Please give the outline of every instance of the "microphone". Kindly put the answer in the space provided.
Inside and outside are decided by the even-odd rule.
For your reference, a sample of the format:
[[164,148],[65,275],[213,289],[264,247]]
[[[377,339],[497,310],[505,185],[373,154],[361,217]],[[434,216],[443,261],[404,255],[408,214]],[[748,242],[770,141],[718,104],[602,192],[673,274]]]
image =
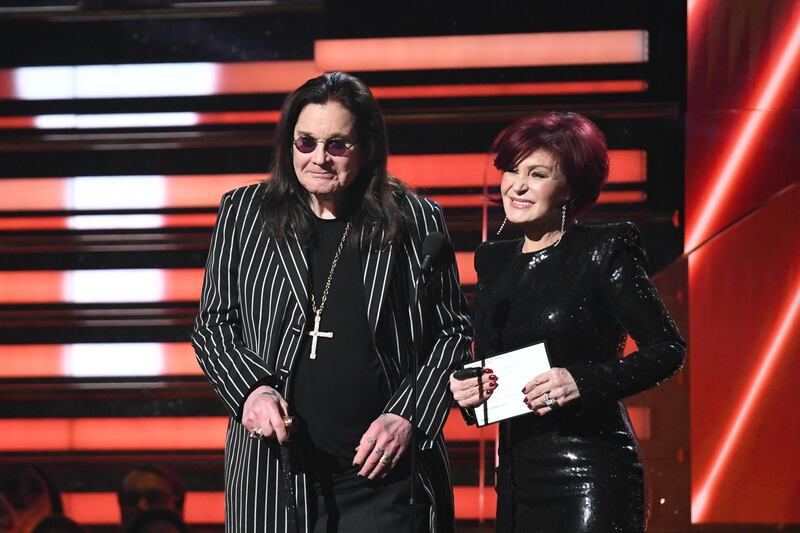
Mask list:
[[[432,232],[425,237],[422,244],[422,259],[417,277],[414,284],[414,292],[413,309],[417,308],[422,296],[420,288],[426,286],[433,274],[441,271],[456,258],[451,244],[441,232]],[[409,531],[416,531],[415,526],[416,504],[415,487],[416,479],[417,437],[416,432],[412,430],[410,444],[410,466],[411,474],[409,478],[410,491],[409,506]],[[420,353],[420,340],[422,335],[413,335],[414,350],[409,352],[408,378],[411,385],[412,405],[417,407],[417,391],[419,360],[416,354]],[[415,408],[411,420],[412,424],[416,424],[417,415]]]
[[454,260],[454,251],[451,244],[443,234],[439,232],[432,232],[425,237],[422,246],[422,261],[420,265],[420,275],[437,273],[442,270]]

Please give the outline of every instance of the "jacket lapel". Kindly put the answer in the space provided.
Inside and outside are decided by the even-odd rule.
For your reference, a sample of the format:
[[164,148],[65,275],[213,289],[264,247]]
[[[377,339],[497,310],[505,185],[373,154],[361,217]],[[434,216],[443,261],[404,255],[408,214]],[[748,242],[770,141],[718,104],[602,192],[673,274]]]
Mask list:
[[290,285],[290,288],[305,318],[308,319],[308,304],[309,300],[308,289],[309,282],[308,259],[308,255],[305,249],[300,243],[293,230],[290,236],[281,241],[270,239],[276,247],[279,258]]
[[365,247],[365,243],[367,239],[366,230],[362,227],[361,238],[361,259],[367,315],[371,333],[374,339],[390,279],[395,255],[394,245],[380,246],[379,240],[373,240]]

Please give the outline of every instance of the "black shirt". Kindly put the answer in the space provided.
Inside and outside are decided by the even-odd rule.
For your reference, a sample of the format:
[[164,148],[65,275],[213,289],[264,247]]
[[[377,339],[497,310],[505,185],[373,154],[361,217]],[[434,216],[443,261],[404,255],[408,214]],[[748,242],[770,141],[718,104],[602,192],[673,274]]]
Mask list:
[[[312,337],[307,335],[314,324],[314,313],[309,309],[308,329],[304,332],[305,346],[296,365],[290,404],[304,422],[311,447],[335,455],[344,464],[350,464],[355,454],[355,448],[371,423],[381,414],[389,396],[385,376],[372,342],[368,323],[359,250],[354,246],[345,245],[331,282],[328,298],[321,316],[320,332],[334,332],[333,339],[319,337],[315,359],[310,359]],[[335,254],[345,229],[346,221],[316,219],[315,223],[319,238],[317,244],[309,251],[311,284],[317,306],[321,303],[323,292]]]

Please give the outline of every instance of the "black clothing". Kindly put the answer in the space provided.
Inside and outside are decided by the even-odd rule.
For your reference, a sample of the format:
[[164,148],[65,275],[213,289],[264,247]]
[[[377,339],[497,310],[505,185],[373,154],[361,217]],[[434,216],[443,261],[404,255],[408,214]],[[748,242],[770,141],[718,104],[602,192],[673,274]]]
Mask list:
[[[306,467],[313,492],[310,499],[309,515],[313,517],[313,525],[308,529],[314,533],[364,532],[397,533],[407,533],[409,529],[410,512],[409,503],[410,475],[410,461],[407,453],[385,478],[373,481],[356,477],[359,467],[342,468],[338,459],[319,451]],[[418,506],[415,516],[415,533],[428,532],[429,503],[418,482],[416,488]]]
[[[344,466],[351,465],[359,441],[370,425],[381,413],[389,398],[388,385],[379,360],[372,347],[367,315],[358,248],[345,245],[333,276],[327,301],[321,316],[320,331],[335,333],[332,339],[319,337],[316,358],[310,359],[312,339],[304,331],[306,347],[296,366],[290,406],[303,421],[313,446],[340,459]],[[310,250],[311,287],[316,303],[319,307],[335,253],[341,240],[346,224],[344,220],[327,220],[315,219],[318,236],[317,245]]]
[[[309,250],[290,227],[284,240],[271,238],[263,231],[259,208],[265,183],[238,188],[223,195],[209,251],[200,308],[191,339],[200,364],[230,417],[225,448],[225,531],[261,531],[288,532],[296,522],[301,533],[307,533],[310,492],[307,472],[273,439],[253,440],[241,421],[243,406],[251,390],[266,383],[290,399],[296,382],[293,375],[297,363],[306,356],[305,345],[314,318],[309,315]],[[418,271],[423,238],[433,230],[447,234],[441,207],[410,192],[395,195],[408,223],[400,241],[387,246],[371,245],[366,228],[354,228],[363,252],[359,272],[363,287],[370,335],[388,378],[390,397],[381,410],[415,420],[420,449],[420,484],[425,490],[430,530],[434,533],[451,533],[454,529],[452,493],[446,452],[441,429],[450,410],[448,376],[471,357],[471,327],[455,264],[435,277],[428,288],[427,305],[411,309],[412,276]],[[418,403],[412,402],[406,371],[411,353],[419,360]],[[410,331],[422,331],[420,350],[414,351]]]
[[[635,225],[627,223],[592,226],[579,224],[569,228],[558,244],[533,253],[521,253],[522,240],[487,243],[478,248],[475,259],[478,280],[475,321],[477,357],[484,357],[544,340],[553,367],[566,367],[577,383],[580,399],[544,416],[526,415],[500,423],[497,531],[600,533],[644,531],[645,509],[642,466],[638,457],[638,447],[626,411],[619,400],[654,386],[678,372],[684,360],[685,344],[646,273],[646,261]],[[639,351],[621,359],[627,332],[637,341]]]

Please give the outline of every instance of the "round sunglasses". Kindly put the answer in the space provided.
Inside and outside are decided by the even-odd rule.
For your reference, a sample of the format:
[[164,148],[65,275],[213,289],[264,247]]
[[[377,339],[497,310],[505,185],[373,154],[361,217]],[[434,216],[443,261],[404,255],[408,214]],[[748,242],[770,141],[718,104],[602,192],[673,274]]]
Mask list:
[[339,157],[345,155],[356,143],[348,143],[342,139],[338,138],[333,138],[325,140],[318,140],[310,136],[302,135],[294,139],[294,147],[300,152],[305,154],[312,153],[316,148],[319,143],[323,143],[325,151],[332,156]]

